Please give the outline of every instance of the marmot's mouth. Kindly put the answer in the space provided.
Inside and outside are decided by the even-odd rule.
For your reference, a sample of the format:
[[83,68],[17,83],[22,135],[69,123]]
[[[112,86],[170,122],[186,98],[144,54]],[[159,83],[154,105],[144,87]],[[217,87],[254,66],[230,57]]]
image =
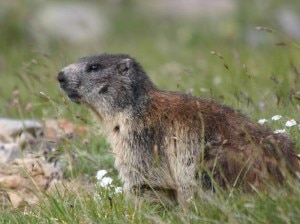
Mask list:
[[81,98],[77,93],[73,92],[72,93],[68,93],[68,95],[69,99],[78,104],[80,104],[81,103],[80,98]]
[[63,89],[67,95],[70,100],[78,104],[82,103],[81,102],[81,98],[79,94],[78,95],[77,91],[72,90],[68,89]]

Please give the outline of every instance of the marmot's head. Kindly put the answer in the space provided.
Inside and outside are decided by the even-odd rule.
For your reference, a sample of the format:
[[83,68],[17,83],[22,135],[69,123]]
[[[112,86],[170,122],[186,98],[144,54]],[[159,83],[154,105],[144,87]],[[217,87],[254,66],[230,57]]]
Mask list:
[[113,113],[132,108],[136,108],[145,103],[147,92],[149,89],[153,88],[153,85],[139,64],[134,59],[127,55],[113,55],[103,54],[101,55],[81,58],[79,61],[64,68],[60,71],[57,78],[60,84],[60,86],[66,93],[71,100],[77,103],[83,103],[89,105],[92,109],[96,110],[100,113]]

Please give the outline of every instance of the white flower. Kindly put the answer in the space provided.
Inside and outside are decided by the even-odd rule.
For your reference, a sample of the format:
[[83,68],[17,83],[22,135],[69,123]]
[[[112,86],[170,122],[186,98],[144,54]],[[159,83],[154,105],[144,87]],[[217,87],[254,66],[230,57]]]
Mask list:
[[264,119],[260,119],[259,118],[258,123],[262,125],[268,121],[269,120],[262,118]]
[[115,190],[116,195],[117,194],[122,193],[122,189],[123,191],[122,187],[116,187]]
[[118,194],[122,193],[123,189],[122,187],[116,187],[115,189],[115,193]]
[[99,170],[98,172],[97,170],[96,178],[97,180],[101,180],[107,173],[107,171],[105,170]]
[[98,193],[94,193],[94,199],[95,201],[99,200],[100,202],[101,198],[100,195]]
[[284,133],[287,131],[284,129],[278,129],[274,131],[275,134]]
[[280,115],[276,115],[271,118],[273,121],[276,121],[282,118],[282,116]]
[[289,120],[288,120],[285,125],[285,126],[290,127],[291,127],[297,124],[297,122],[293,119]]
[[113,179],[109,177],[104,177],[99,181],[99,185],[102,187],[107,187],[112,184]]

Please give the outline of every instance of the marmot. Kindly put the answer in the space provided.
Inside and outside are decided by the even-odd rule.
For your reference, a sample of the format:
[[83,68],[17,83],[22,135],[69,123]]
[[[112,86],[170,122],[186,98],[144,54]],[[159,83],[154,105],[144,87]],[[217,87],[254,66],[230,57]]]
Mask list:
[[102,124],[115,156],[115,166],[124,185],[124,190],[127,194],[148,195],[164,195],[183,203],[193,196],[197,189],[212,189],[218,186],[225,189],[231,187],[239,187],[247,192],[253,189],[259,189],[266,183],[284,183],[287,176],[300,177],[300,167],[294,144],[291,140],[280,134],[275,134],[267,127],[254,123],[246,116],[237,111],[208,99],[204,99],[177,92],[159,90],[150,80],[139,63],[133,58],[128,55],[118,54],[119,55],[102,54],[97,56],[85,57],[61,70],[58,75],[60,86],[72,101],[85,104],[94,112]]

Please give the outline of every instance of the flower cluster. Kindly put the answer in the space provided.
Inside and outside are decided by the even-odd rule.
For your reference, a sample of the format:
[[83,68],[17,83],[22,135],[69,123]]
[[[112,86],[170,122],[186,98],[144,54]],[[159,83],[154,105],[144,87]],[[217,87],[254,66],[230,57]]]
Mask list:
[[[285,127],[282,129],[277,129],[273,132],[277,134],[282,133],[286,133],[287,131],[286,127],[287,128],[290,128],[297,125],[297,121],[293,119],[292,119],[285,121]],[[282,116],[280,115],[276,115],[272,116],[270,120],[272,121],[278,121],[282,119]],[[262,125],[268,122],[269,120],[264,118],[258,120],[258,123]],[[300,125],[298,125],[298,129],[300,129]]]
[[111,177],[106,176],[107,172],[106,170],[98,170],[96,176],[97,182],[97,186],[99,186],[103,188],[109,188],[114,190],[114,194],[115,193],[117,194],[122,192],[122,187],[118,187],[112,184],[113,180]]
[[94,193],[94,200],[100,204],[102,205],[104,204],[106,200],[105,199],[108,195],[110,198],[114,195],[122,193],[123,191],[122,187],[118,187],[113,184],[113,180],[111,177],[107,176],[106,176],[108,172],[105,170],[98,170],[96,176],[97,181],[96,186],[98,188],[102,190]]

